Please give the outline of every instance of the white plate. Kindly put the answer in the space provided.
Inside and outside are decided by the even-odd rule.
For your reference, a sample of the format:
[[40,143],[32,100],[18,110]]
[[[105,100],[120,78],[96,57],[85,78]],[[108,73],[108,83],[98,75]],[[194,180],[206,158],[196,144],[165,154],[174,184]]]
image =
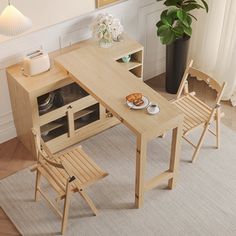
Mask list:
[[143,96],[142,99],[144,102],[141,106],[137,106],[132,103],[134,102],[130,102],[128,101],[126,102],[130,109],[136,109],[137,110],[146,108],[149,104],[149,101],[147,97]]

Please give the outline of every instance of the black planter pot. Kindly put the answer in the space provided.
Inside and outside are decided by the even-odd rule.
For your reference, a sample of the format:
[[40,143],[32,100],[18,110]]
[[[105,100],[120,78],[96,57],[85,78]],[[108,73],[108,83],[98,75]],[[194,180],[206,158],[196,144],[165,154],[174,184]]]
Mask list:
[[172,94],[176,94],[178,90],[180,84],[186,67],[187,58],[189,45],[189,41],[190,37],[183,37],[185,38],[178,39],[173,43],[169,45],[167,45],[166,50],[166,90],[167,92]]

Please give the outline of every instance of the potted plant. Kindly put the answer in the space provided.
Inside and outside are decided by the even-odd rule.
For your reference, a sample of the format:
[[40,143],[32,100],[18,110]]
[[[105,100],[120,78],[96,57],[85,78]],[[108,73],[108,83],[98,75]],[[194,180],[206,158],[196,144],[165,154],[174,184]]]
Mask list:
[[[192,13],[193,10],[198,9],[205,9],[208,13],[208,3],[204,0],[165,0],[164,5],[168,7],[161,14],[160,21],[157,22],[157,34],[160,38],[161,43],[167,45],[166,50],[166,90],[167,92],[175,94],[179,87],[186,65],[188,49],[189,42],[192,32],[192,23],[193,19],[197,20],[195,16]],[[156,0],[161,1],[163,0]]]

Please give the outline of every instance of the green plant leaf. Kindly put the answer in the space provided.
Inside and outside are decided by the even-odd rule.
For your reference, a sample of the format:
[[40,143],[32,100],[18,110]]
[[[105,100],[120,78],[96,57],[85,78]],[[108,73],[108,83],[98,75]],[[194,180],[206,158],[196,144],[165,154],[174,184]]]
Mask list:
[[156,25],[157,28],[163,25],[163,22],[161,20],[157,22]]
[[189,22],[188,24],[187,16],[188,16],[186,12],[182,10],[178,10],[177,12],[177,16],[180,21],[187,27],[189,27]]
[[188,35],[189,36],[193,35],[192,34],[192,28],[190,27],[186,28],[188,27],[184,27],[184,33]]
[[206,10],[206,12],[209,12],[209,8],[207,2],[205,0],[201,0]]
[[173,23],[177,18],[177,11],[180,10],[176,7],[171,7],[169,8],[167,13],[169,17],[171,17],[172,21],[172,25]]
[[179,26],[177,26],[173,28],[173,32],[175,33],[176,37],[177,38],[181,38],[183,36],[184,32],[184,31],[183,27]]
[[193,11],[191,10],[197,9],[204,8],[204,7],[198,4],[197,4],[193,3],[195,4],[190,4],[183,6],[183,10],[186,12]]
[[162,12],[161,16],[161,20],[165,25],[169,25],[169,26],[173,24],[173,20],[171,16],[169,15],[168,14],[168,10],[166,10]]
[[199,3],[195,0],[188,0],[183,2],[184,5],[192,4],[196,4]]
[[197,18],[193,15],[189,13],[187,13],[189,16],[193,18],[197,21]]
[[180,9],[180,10],[177,11],[177,16],[180,21],[184,21],[186,19],[187,15],[184,11]]
[[167,13],[169,15],[175,13],[180,9],[174,6],[170,6],[172,7],[168,7],[170,8],[166,10],[168,10]]
[[168,45],[169,44],[170,44],[176,40],[175,35],[175,33],[171,31],[170,30],[169,34],[164,37],[159,38],[161,39],[161,43],[164,44]]
[[170,31],[170,27],[166,25],[163,25],[159,27],[157,31],[157,35],[161,37],[164,37],[169,34],[171,30]]
[[192,19],[191,16],[187,15],[186,21],[187,20],[189,27],[192,23]]
[[164,5],[169,6],[178,6],[180,1],[181,0],[166,0],[164,3]]

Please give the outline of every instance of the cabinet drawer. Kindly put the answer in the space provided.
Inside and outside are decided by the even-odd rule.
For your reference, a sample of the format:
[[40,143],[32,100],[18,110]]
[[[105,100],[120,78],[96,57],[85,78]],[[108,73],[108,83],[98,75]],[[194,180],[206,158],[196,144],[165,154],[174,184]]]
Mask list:
[[40,116],[39,117],[39,126],[41,126],[53,121],[62,117],[65,116],[68,110],[69,109],[73,109],[74,112],[84,109],[89,106],[91,106],[97,103],[97,101],[90,95],[73,102],[61,107],[57,109]]

